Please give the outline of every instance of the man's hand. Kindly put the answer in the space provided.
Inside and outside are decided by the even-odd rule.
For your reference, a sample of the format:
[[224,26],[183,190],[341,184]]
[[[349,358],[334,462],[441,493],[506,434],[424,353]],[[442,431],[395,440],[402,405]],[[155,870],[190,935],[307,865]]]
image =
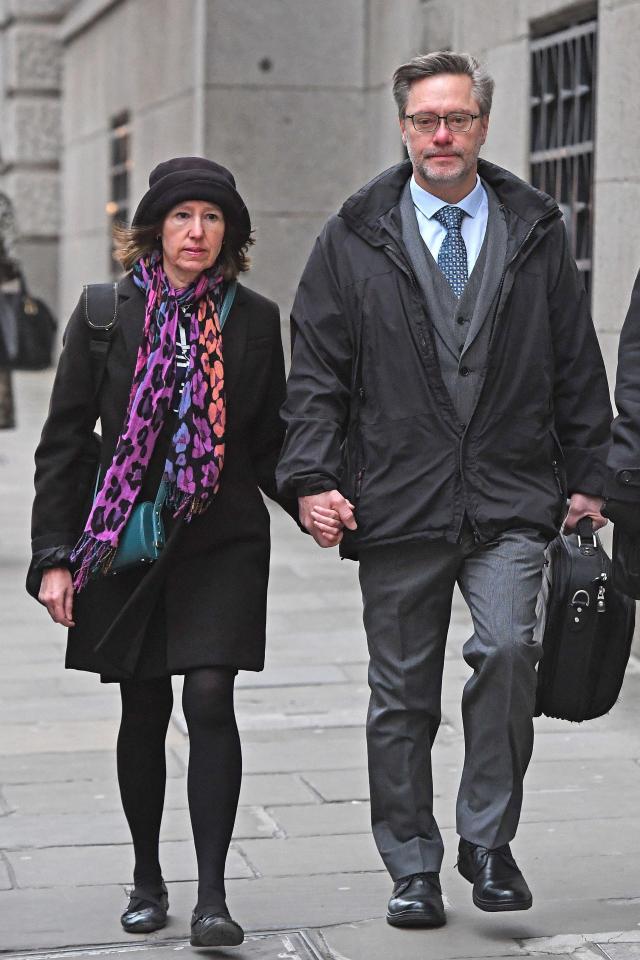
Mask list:
[[602,515],[601,510],[604,502],[603,498],[578,493],[574,493],[570,499],[569,508],[563,526],[564,531],[568,533],[572,532],[581,518],[588,517],[592,519],[594,530],[597,530],[607,524],[607,519]]
[[47,609],[49,614],[54,622],[59,623],[67,627],[76,626],[72,618],[73,612],[73,600],[74,592],[71,572],[66,567],[54,567],[45,570],[43,574],[38,599]]
[[337,490],[329,491],[299,498],[299,516],[301,525],[306,529],[321,547],[329,547],[336,546],[342,539],[344,526],[354,531],[357,527],[354,515],[354,506]]

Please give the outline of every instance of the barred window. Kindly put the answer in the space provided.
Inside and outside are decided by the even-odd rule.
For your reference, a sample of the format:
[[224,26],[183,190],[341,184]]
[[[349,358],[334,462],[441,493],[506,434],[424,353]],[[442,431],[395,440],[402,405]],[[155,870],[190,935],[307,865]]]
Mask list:
[[583,276],[587,292],[591,289],[593,222],[593,191],[596,82],[597,22],[592,20],[531,40],[531,80],[530,177],[533,185],[553,196],[562,209],[572,254]]
[[[129,218],[131,154],[130,149],[130,114],[126,111],[112,118],[111,126],[109,177],[110,181],[109,200],[106,205],[106,210],[109,220],[109,248],[111,251],[111,232],[114,222],[128,223]],[[111,255],[110,262],[111,275],[116,278],[121,274],[122,270],[121,266]]]

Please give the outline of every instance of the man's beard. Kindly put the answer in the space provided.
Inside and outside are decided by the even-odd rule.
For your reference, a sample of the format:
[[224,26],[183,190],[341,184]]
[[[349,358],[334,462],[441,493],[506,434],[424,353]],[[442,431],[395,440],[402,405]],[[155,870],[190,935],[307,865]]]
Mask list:
[[448,155],[456,157],[462,160],[462,165],[455,169],[439,169],[436,164],[429,164],[430,157],[425,157],[420,153],[414,153],[407,144],[408,153],[415,170],[425,182],[434,184],[453,183],[464,180],[473,170],[477,162],[478,154],[466,158],[459,152],[454,152]]

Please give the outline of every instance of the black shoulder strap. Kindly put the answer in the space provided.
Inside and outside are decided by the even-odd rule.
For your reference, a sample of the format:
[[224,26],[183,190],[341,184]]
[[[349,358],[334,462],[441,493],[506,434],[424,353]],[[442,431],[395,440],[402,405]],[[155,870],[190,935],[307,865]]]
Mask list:
[[94,396],[98,395],[103,377],[113,332],[117,324],[118,298],[118,283],[107,283],[89,284],[84,286],[83,296],[85,320],[91,332],[90,347],[90,360],[94,384]]

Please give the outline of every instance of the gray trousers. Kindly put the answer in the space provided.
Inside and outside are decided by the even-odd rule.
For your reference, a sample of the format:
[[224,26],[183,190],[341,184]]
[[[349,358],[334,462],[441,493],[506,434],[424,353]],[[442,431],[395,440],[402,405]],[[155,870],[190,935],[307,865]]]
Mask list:
[[467,840],[493,849],[514,838],[521,810],[524,777],[532,752],[537,663],[542,649],[533,638],[536,602],[541,583],[546,541],[536,530],[514,529],[485,545],[476,546],[466,533],[457,545],[439,541],[382,545],[360,551],[360,577],[369,654],[370,706],[366,723],[373,837],[393,880],[415,873],[440,870],[444,847],[433,813],[431,750],[439,725],[443,662],[454,587],[457,581],[471,614],[474,631],[462,650],[464,658],[473,671],[462,695],[465,756],[457,802],[457,832]]

